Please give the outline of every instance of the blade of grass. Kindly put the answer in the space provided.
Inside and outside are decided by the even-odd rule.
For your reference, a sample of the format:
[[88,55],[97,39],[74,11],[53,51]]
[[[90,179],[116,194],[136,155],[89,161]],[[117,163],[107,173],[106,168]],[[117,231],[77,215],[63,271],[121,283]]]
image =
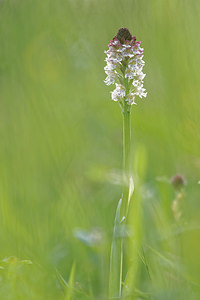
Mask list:
[[193,285],[198,286],[196,287],[200,288],[200,284],[197,282],[183,270],[179,264],[173,261],[168,258],[163,254],[157,250],[148,245],[146,245],[153,253],[168,265],[171,269],[179,272],[179,273],[183,279],[189,282]]
[[124,283],[124,286],[122,294],[122,299],[125,299],[135,291],[137,284],[137,276],[140,260],[139,256],[141,244],[142,236],[142,221],[141,206],[142,202],[141,189],[144,176],[146,168],[146,153],[144,148],[140,145],[135,149],[134,164],[135,175],[134,178],[134,186],[132,177],[129,184],[129,197],[128,201],[129,205],[127,215],[127,224],[131,231],[131,236],[130,234],[127,240],[126,264],[128,269]]
[[57,269],[56,272],[58,276],[58,278],[61,284],[66,291],[65,295],[64,300],[72,300],[73,298],[73,292],[80,292],[74,288],[74,283],[75,267],[75,263],[73,263],[70,273],[69,279],[68,283],[59,272]]
[[75,267],[75,263],[73,263],[70,274],[68,284],[68,286],[64,300],[72,300],[73,298],[73,289],[74,283]]
[[119,231],[120,227],[120,215],[121,211],[122,199],[120,199],[118,203],[114,224],[114,227],[113,236],[111,248],[110,263],[109,285],[109,299],[119,299],[121,295],[122,274],[122,242],[121,240]]

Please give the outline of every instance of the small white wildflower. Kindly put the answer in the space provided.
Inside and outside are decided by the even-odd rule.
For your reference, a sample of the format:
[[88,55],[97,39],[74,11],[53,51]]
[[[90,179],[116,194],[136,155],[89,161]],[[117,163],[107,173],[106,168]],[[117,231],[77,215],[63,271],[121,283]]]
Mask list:
[[141,98],[147,96],[147,93],[143,86],[143,80],[145,76],[142,70],[145,64],[143,57],[143,48],[140,47],[141,42],[137,41],[135,37],[131,35],[127,28],[121,28],[113,39],[108,45],[109,49],[104,52],[108,55],[105,60],[107,64],[104,69],[107,76],[104,82],[107,85],[116,84],[116,88],[112,93],[112,100],[121,102],[120,104],[126,103],[129,105],[135,104],[135,96],[139,96]]
[[106,71],[107,76],[108,75],[104,81],[106,85],[110,85],[115,83],[117,79],[117,74],[113,71]]
[[143,89],[143,84],[141,84],[134,90],[134,94],[139,96],[140,98],[145,97],[147,96],[147,92],[146,94],[144,87]]
[[126,99],[125,99],[128,104],[131,105],[136,104],[134,100],[135,100],[135,96],[134,93],[129,93],[126,97]]
[[112,93],[112,100],[117,101],[118,101],[123,98],[124,98],[126,94],[125,89],[125,87],[123,85],[119,84],[116,83],[116,87],[114,91]]

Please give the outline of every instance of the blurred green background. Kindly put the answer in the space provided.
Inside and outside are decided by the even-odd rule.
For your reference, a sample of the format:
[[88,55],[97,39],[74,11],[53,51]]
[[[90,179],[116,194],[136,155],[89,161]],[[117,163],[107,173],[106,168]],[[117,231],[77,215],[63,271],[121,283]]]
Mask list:
[[[177,279],[165,261],[160,263],[153,252],[146,254],[152,266],[153,277],[149,278],[142,266],[138,272],[138,290],[145,292],[136,299],[143,299],[153,292],[156,299],[199,299],[200,283],[200,233],[199,229],[200,207],[199,195],[200,165],[200,61],[199,57],[200,41],[200,2],[193,0],[64,0],[55,1],[47,0],[0,0],[0,193],[0,260],[12,256],[17,257],[3,263],[0,272],[0,299],[100,299],[106,299],[109,265],[109,257],[114,217],[117,203],[121,195],[121,187],[117,182],[122,164],[122,117],[119,106],[110,99],[111,88],[104,85],[105,49],[120,27],[126,27],[141,41],[145,51],[145,87],[149,93],[147,99],[136,99],[138,105],[132,108],[132,128],[135,151],[139,153],[143,148],[146,164],[145,168],[143,201],[144,231],[143,242],[163,253],[164,245],[154,241],[161,232],[166,234],[174,223],[171,207],[175,194],[168,180],[173,174],[182,173],[187,180],[182,208],[184,221],[187,225],[181,234],[183,255],[181,270],[185,274],[185,279]],[[67,298],[61,277],[68,282],[73,262],[75,266],[74,281],[76,296]],[[177,288],[172,287],[168,280],[171,276]],[[31,260],[32,264],[25,264],[19,260]],[[168,247],[165,253],[171,253]]]

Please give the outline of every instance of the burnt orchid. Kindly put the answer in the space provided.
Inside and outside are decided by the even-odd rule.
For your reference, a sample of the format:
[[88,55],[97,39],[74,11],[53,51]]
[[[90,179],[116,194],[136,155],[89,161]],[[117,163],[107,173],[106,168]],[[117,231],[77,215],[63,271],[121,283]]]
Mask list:
[[[135,102],[135,97],[138,96],[141,98],[146,97],[147,93],[143,85],[143,80],[145,76],[142,70],[145,64],[143,57],[143,48],[140,47],[141,41],[136,41],[136,37],[131,35],[131,34],[127,28],[121,28],[113,39],[108,45],[109,49],[104,52],[108,55],[105,60],[107,64],[104,69],[107,76],[104,82],[107,85],[115,84],[115,89],[111,92],[112,100],[118,102],[121,108],[123,117],[123,190],[122,197],[118,203],[114,224],[113,237],[111,249],[109,281],[109,299],[125,299],[126,297],[134,287],[134,277],[136,273],[137,266],[133,265],[129,268],[124,268],[124,262],[126,259],[124,252],[124,247],[127,247],[127,237],[124,230],[128,224],[129,206],[134,189],[134,185],[131,167],[133,154],[131,144],[131,107]],[[139,233],[140,221],[138,217],[139,204],[135,202],[134,219],[135,225],[133,229],[137,234],[134,243],[129,239],[129,243],[132,255],[136,255],[138,246],[140,242]]]
[[123,109],[125,102],[129,105],[135,104],[135,96],[146,97],[147,93],[143,85],[143,80],[145,76],[142,70],[145,64],[143,59],[143,55],[144,49],[140,47],[141,41],[136,41],[136,37],[131,35],[131,34],[127,28],[121,28],[113,39],[108,45],[109,49],[104,52],[108,55],[105,60],[107,64],[104,69],[107,76],[104,82],[107,85],[115,84],[117,86],[112,93],[112,100],[118,101],[122,109]]

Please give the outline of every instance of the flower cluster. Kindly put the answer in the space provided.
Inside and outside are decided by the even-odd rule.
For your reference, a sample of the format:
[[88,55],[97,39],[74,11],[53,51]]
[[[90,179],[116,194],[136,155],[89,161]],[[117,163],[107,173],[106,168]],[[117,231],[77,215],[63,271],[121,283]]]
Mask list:
[[121,28],[113,39],[108,46],[109,50],[104,52],[108,55],[105,60],[107,64],[104,69],[107,77],[104,81],[106,85],[116,84],[116,89],[112,92],[112,100],[117,101],[123,106],[125,101],[128,105],[136,104],[134,103],[135,96],[146,97],[147,93],[143,87],[143,80],[145,75],[142,71],[143,67],[145,63],[143,60],[143,48],[140,47],[141,42],[136,40],[135,36],[132,36],[127,28]]

